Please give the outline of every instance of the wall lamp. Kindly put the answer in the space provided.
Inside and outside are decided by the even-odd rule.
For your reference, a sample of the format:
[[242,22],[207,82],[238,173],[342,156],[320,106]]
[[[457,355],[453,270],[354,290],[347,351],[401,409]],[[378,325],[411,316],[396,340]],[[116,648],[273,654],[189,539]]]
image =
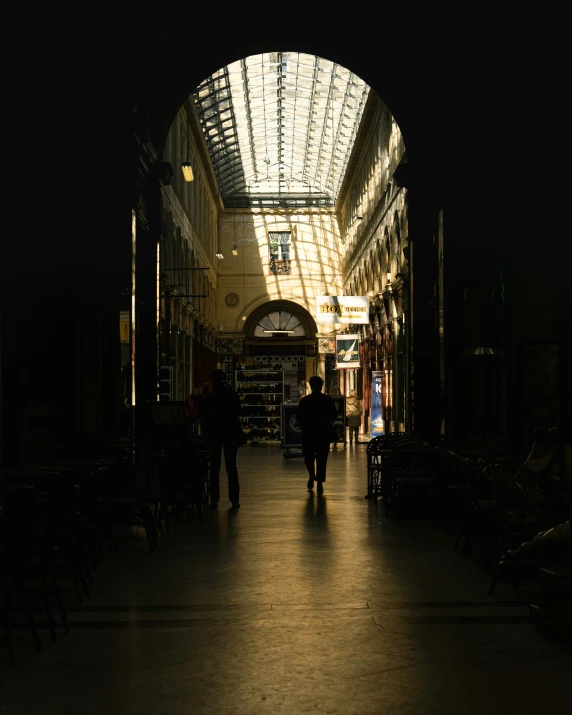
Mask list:
[[181,168],[183,173],[184,179],[187,182],[191,182],[194,180],[194,176],[190,160],[189,132],[189,126],[186,127],[187,151],[187,157],[186,161],[181,164]]
[[188,162],[183,162],[181,166],[185,182],[191,182],[194,180],[194,176],[191,164],[187,161]]
[[[216,258],[220,260],[224,258],[224,254],[223,256],[221,245],[220,224],[219,222],[217,225],[217,249],[215,254]],[[220,223],[220,218],[219,221]]]

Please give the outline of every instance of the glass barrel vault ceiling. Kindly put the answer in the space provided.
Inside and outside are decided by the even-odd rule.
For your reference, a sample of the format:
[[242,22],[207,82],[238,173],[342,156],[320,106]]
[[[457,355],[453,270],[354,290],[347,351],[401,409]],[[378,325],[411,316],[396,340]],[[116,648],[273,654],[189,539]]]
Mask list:
[[224,67],[203,81],[193,94],[224,204],[228,207],[281,204],[288,205],[334,205],[344,174],[362,114],[369,88],[359,77],[337,64],[319,57],[295,52],[277,52],[251,56]]

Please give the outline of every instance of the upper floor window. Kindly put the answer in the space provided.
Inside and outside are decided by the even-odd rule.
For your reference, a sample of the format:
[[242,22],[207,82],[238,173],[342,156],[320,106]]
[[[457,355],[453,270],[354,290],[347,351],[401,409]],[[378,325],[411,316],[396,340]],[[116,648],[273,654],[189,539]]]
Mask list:
[[290,274],[291,270],[291,261],[290,257],[291,247],[291,241],[292,235],[290,231],[285,231],[281,232],[269,232],[269,266],[271,274]]

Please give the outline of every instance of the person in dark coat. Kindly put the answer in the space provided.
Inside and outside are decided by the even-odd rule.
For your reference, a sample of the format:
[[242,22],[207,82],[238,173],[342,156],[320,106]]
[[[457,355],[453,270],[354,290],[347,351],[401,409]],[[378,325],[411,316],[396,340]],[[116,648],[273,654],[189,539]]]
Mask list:
[[201,396],[201,392],[198,387],[195,387],[190,395],[187,396],[187,412],[189,420],[191,436],[197,437],[199,433],[199,400]]
[[326,479],[326,467],[332,439],[333,422],[337,416],[335,404],[330,397],[322,393],[323,381],[319,376],[312,376],[309,380],[311,394],[307,395],[300,400],[295,416],[302,432],[302,448],[305,465],[309,474],[307,487],[310,492],[316,480],[318,494],[323,494],[323,483]]
[[199,427],[199,433],[204,439],[205,430],[205,426],[206,404],[208,395],[210,395],[211,391],[211,387],[210,383],[205,383],[202,387],[199,394],[197,400]]
[[240,398],[227,380],[223,370],[213,370],[212,375],[212,392],[205,394],[204,406],[201,411],[203,436],[209,444],[211,451],[210,482],[210,509],[216,509],[220,498],[219,476],[223,449],[228,482],[228,496],[234,510],[240,508],[239,500],[240,490],[236,461],[238,448],[241,444],[240,435],[242,431],[239,419],[241,411]]

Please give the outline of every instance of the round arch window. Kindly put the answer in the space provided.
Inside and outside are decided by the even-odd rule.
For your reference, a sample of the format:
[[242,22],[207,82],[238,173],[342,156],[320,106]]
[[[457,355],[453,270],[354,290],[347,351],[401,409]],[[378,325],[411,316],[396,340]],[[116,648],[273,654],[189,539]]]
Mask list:
[[254,330],[254,337],[263,338],[271,338],[275,335],[281,335],[285,337],[305,337],[305,329],[300,319],[293,313],[287,310],[276,310],[264,314],[259,320]]

